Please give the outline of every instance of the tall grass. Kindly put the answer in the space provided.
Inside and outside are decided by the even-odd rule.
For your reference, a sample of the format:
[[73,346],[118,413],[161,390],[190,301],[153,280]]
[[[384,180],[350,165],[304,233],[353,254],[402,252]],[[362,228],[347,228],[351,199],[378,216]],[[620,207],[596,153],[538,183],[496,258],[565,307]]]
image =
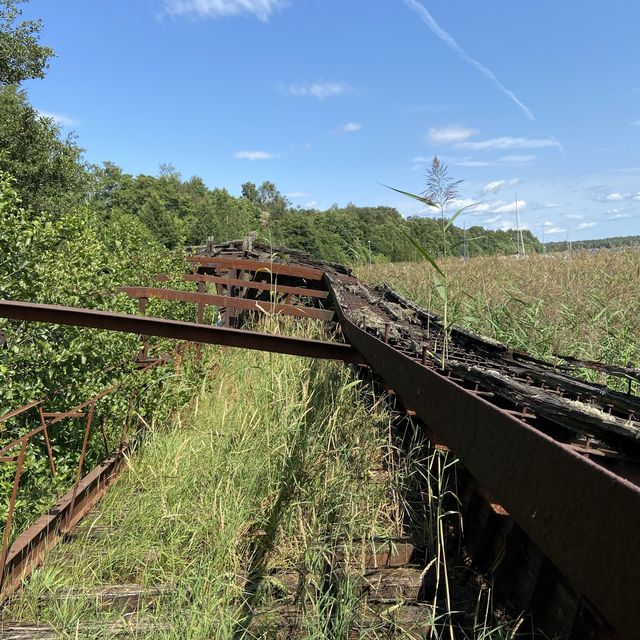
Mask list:
[[[592,253],[533,255],[523,259],[512,257],[477,257],[467,261],[451,258],[440,265],[448,274],[449,299],[447,312],[451,321],[503,342],[515,348],[527,350],[537,356],[547,357],[556,352],[582,358],[620,364],[640,363],[640,257],[640,251],[628,250],[623,252],[604,251]],[[425,278],[423,264],[400,263],[372,265],[371,280],[386,282],[412,299],[441,313],[443,303],[430,278]]]
[[[122,618],[117,612],[99,612],[90,598],[53,599],[49,596],[73,588],[132,583],[167,587],[168,592],[144,618],[159,625],[147,634],[155,638],[202,638],[267,637],[260,628],[271,623],[261,612],[276,600],[282,576],[294,575],[298,593],[297,615],[301,637],[341,637],[339,630],[349,628],[360,599],[348,577],[327,576],[328,561],[338,546],[390,535],[398,528],[388,507],[387,485],[370,470],[380,467],[384,444],[384,413],[367,409],[362,402],[360,385],[342,365],[271,354],[215,348],[206,351],[211,366],[193,403],[169,426],[155,428],[146,447],[130,460],[126,475],[111,491],[84,527],[106,527],[104,537],[94,541],[82,535],[55,551],[43,568],[35,572],[5,617],[47,621],[65,637],[75,637],[76,625],[89,619],[107,621]],[[327,581],[332,580],[333,597],[328,598]],[[293,598],[282,597],[285,605]]]

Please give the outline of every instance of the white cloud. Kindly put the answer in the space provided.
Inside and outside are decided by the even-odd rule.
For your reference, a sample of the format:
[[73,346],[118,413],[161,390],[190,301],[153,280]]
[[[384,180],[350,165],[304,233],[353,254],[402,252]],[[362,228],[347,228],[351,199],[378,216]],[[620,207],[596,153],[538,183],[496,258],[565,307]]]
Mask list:
[[306,202],[305,208],[310,209],[316,208],[318,204],[318,201],[314,200],[307,203]]
[[[516,211],[516,201],[508,203],[492,208],[495,213],[511,213]],[[527,202],[523,200],[517,200],[517,207],[520,211],[527,206]]]
[[430,160],[429,158],[422,156],[414,156],[411,161],[413,163],[420,163],[429,162]]
[[496,193],[505,188],[506,188],[518,185],[520,182],[520,178],[516,178],[509,180],[498,180],[490,182],[483,187],[482,192],[481,190],[482,195],[486,195]]
[[580,230],[591,228],[597,225],[597,222],[583,222],[578,225],[577,229]]
[[631,126],[638,127],[640,127],[640,120],[636,120],[631,122]]
[[544,230],[546,234],[550,235],[555,234],[566,233],[566,229],[556,226]]
[[631,217],[632,216],[628,213],[616,213],[616,214],[608,216],[607,220],[614,220],[627,219]]
[[518,137],[512,137],[504,136],[476,142],[461,142],[456,145],[459,148],[474,150],[515,149],[529,149],[555,147],[561,149],[561,145],[556,139],[551,137],[547,138],[533,139]]
[[310,194],[305,192],[297,191],[293,191],[295,192],[290,192],[285,194],[286,197],[292,199],[305,198],[310,196]]
[[404,0],[405,4],[419,15],[422,20],[435,35],[464,60],[472,66],[492,82],[495,86],[518,106],[530,120],[536,120],[530,109],[522,102],[518,98],[515,94],[502,83],[492,71],[467,53],[450,34],[440,27],[426,8],[416,0]]
[[340,127],[340,131],[344,132],[345,133],[352,133],[360,131],[362,129],[362,125],[360,123],[354,122],[348,122]]
[[280,158],[282,154],[276,154],[260,150],[244,150],[240,151],[236,151],[234,154],[234,158],[242,160],[256,161],[263,160],[271,160]]
[[616,202],[622,201],[632,196],[628,193],[624,194],[619,192],[613,192],[609,194],[605,197],[606,202],[607,201],[611,201]]
[[580,214],[562,214],[562,217],[573,220],[580,220],[584,218],[584,215]]
[[607,210],[605,213],[610,214],[616,214],[622,212],[624,209],[624,207],[618,207],[616,208],[612,208]]
[[474,160],[470,158],[462,158],[462,159],[452,162],[453,165],[464,167],[485,167],[492,166],[493,163],[486,161],[482,161]]
[[467,198],[457,198],[451,202],[447,208],[451,210],[458,210],[466,207],[470,207],[462,214],[479,215],[487,212],[491,209],[491,205],[487,203],[476,203],[475,200]]
[[447,126],[430,128],[427,134],[428,141],[435,144],[447,144],[463,142],[478,132],[477,130],[457,125],[449,125]]
[[317,81],[317,82],[298,85],[292,84],[284,87],[284,92],[290,95],[298,97],[314,97],[321,100],[331,97],[340,95],[351,92],[352,88],[346,82],[325,82]]
[[166,14],[173,16],[191,16],[199,18],[219,18],[243,15],[252,15],[263,21],[267,21],[271,14],[285,6],[285,0],[164,0]]
[[59,126],[66,127],[71,127],[76,126],[79,124],[77,120],[71,117],[64,114],[57,113],[41,110],[39,110],[39,116],[51,119]]
[[508,155],[499,158],[498,162],[509,164],[528,164],[535,160],[536,156],[534,155]]

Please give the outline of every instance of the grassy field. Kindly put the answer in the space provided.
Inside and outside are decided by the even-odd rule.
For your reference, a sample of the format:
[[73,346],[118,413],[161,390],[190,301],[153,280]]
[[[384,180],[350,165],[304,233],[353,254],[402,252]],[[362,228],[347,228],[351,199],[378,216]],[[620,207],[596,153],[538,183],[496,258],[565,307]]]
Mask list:
[[[439,264],[447,276],[449,292],[449,315],[453,323],[464,326],[517,348],[526,350],[540,357],[548,357],[555,352],[581,358],[619,364],[640,363],[640,250],[627,250],[622,252],[604,251],[589,253],[533,255],[522,259],[514,257],[479,257],[464,261],[458,258],[448,259]],[[361,278],[375,282],[385,282],[415,301],[439,313],[443,312],[443,302],[435,289],[430,265],[423,263],[375,264],[371,267],[365,266],[356,270]]]

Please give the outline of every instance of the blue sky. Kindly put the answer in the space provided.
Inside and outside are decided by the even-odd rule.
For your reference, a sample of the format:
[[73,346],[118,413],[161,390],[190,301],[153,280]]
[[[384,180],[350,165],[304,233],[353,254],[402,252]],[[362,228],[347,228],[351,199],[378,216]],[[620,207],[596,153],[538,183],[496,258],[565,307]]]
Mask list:
[[640,3],[623,0],[538,0],[527,2],[506,0],[108,0],[33,0],[24,7],[24,16],[44,18],[43,41],[57,51],[46,79],[26,83],[33,103],[42,112],[54,115],[66,130],[75,130],[90,162],[113,161],[129,172],[157,174],[159,163],[170,162],[186,177],[199,174],[208,185],[239,194],[241,182],[271,180],[297,205],[324,208],[334,203],[389,204],[407,215],[421,213],[419,204],[386,190],[380,182],[415,192],[423,191],[425,167],[436,153],[448,164],[450,175],[461,180],[461,203],[485,201],[465,216],[466,223],[498,228],[515,226],[514,204],[517,196],[524,225],[546,240],[580,239],[640,233],[640,38]]

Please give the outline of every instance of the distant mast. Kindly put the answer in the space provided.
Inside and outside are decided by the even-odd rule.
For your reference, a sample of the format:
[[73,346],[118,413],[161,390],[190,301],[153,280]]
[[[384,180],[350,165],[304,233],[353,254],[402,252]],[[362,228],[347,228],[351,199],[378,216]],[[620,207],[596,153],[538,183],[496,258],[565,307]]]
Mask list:
[[522,229],[521,230],[520,219],[518,202],[517,193],[515,196],[515,202],[517,225],[517,239],[518,257],[525,257],[525,250]]

